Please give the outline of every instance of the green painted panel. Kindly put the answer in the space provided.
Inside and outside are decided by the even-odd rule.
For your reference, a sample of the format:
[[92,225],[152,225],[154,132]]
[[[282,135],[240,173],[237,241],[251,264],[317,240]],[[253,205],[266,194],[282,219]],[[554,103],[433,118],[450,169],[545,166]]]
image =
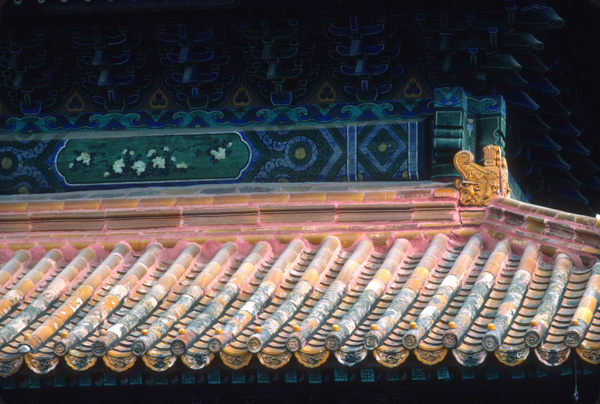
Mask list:
[[463,110],[458,110],[456,111],[436,111],[436,119],[435,124],[436,126],[455,127],[462,127],[463,123],[463,118],[464,114]]
[[125,183],[197,180],[223,180],[239,178],[250,162],[251,154],[250,148],[238,132],[211,134],[125,138],[89,139],[73,139],[67,141],[56,157],[58,171],[68,184]]

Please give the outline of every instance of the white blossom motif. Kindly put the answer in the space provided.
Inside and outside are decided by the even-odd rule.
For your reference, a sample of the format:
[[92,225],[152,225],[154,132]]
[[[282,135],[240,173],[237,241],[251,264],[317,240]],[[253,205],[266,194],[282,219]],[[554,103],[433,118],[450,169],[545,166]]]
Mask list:
[[91,159],[91,158],[90,154],[86,152],[82,152],[76,159],[76,161],[80,161],[84,164],[89,166]]
[[[176,173],[186,173],[197,169],[196,165],[182,160],[188,160],[187,154],[178,154],[187,152],[177,148],[149,143],[144,147],[134,147],[139,150],[127,148],[117,149],[111,157],[105,152],[95,150],[85,151],[78,150],[73,153],[72,160],[67,162],[69,170],[74,171],[89,172],[93,170],[92,174],[108,180],[116,179],[125,181],[129,179],[137,178],[152,179],[167,176]],[[221,142],[220,146],[213,143],[213,148],[208,150],[200,148],[190,151],[196,156],[209,155],[212,162],[223,161],[229,156],[231,143]]]
[[165,159],[162,157],[158,156],[153,159],[152,160],[153,168],[165,169]]
[[132,169],[137,172],[135,173],[139,176],[144,172],[146,168],[146,164],[144,161],[138,160],[132,165]]
[[118,174],[119,174],[123,173],[123,169],[125,166],[124,160],[121,158],[116,160],[115,160],[112,166],[113,171]]
[[210,150],[210,154],[213,155],[216,160],[222,160],[226,158],[226,149],[221,147],[219,147],[218,150]]
[[231,149],[234,143],[231,142],[225,143],[221,141],[221,145],[215,144],[212,148],[207,151],[211,157],[210,158],[213,164],[226,159],[228,155],[230,155],[232,151]]

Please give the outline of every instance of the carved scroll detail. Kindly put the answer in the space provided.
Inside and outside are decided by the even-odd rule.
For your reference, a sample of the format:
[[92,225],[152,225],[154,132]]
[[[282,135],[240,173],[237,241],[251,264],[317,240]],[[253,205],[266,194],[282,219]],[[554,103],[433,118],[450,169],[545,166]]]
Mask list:
[[351,349],[353,350],[343,348],[342,349],[335,351],[334,354],[338,361],[342,364],[346,366],[353,366],[363,361],[367,354],[367,350],[364,348],[358,349]]
[[506,159],[501,156],[501,150],[499,146],[489,145],[483,148],[484,156],[484,167],[474,163],[474,158],[471,152],[467,151],[461,151],[456,154],[454,158],[454,164],[462,178],[455,181],[455,186],[460,193],[460,204],[468,206],[484,206],[489,204],[495,197],[500,196],[508,197],[511,191],[508,185],[508,173]]
[[321,365],[326,362],[326,361],[329,356],[330,351],[325,349],[319,352],[315,352],[315,353],[302,350],[295,352],[296,357],[299,362],[306,367],[311,368],[315,368]]
[[581,358],[587,362],[596,365],[600,362],[600,350],[596,349],[589,349],[584,347],[580,345],[576,349],[576,351]]
[[181,356],[183,363],[190,368],[194,370],[198,370],[203,368],[209,364],[214,358],[214,354],[207,350],[192,353],[191,352]]
[[571,350],[569,347],[563,346],[561,350],[561,348],[547,349],[542,346],[538,346],[534,351],[536,355],[541,362],[547,366],[556,367],[561,365],[567,360]]
[[472,368],[477,366],[484,362],[487,356],[487,351],[482,349],[475,351],[472,350],[466,351],[460,349],[456,348],[451,350],[457,361],[462,365],[468,368]]
[[409,354],[408,350],[404,348],[400,348],[400,349],[392,351],[377,349],[373,350],[376,360],[381,364],[389,368],[393,368],[398,366],[404,362],[407,358]]
[[263,351],[258,353],[257,355],[261,363],[265,366],[272,369],[277,369],[282,367],[288,363],[291,357],[292,352],[285,350],[278,354],[270,354]]
[[23,360],[23,355],[12,355],[10,356],[0,355],[0,376],[5,378],[10,376],[14,374],[18,371],[22,364]]
[[247,366],[252,358],[252,353],[247,351],[241,354],[231,354],[221,350],[220,355],[221,359],[226,366],[235,370],[237,370]]
[[518,348],[514,349],[504,349],[500,348],[493,352],[497,359],[502,363],[508,366],[516,366],[520,364],[526,360],[529,354],[530,349],[524,344]]
[[59,362],[59,357],[53,354],[52,355],[48,355],[32,354],[30,353],[25,355],[25,361],[28,367],[34,372],[41,375],[46,374],[53,370],[57,366]]
[[418,360],[424,364],[431,366],[439,363],[443,361],[448,351],[447,348],[443,347],[434,349],[425,349],[420,346],[415,349],[414,352]]
[[111,351],[102,357],[107,367],[114,371],[119,372],[123,372],[127,370],[132,367],[135,363],[137,358],[133,353],[124,354],[118,353],[115,351]]
[[149,355],[147,354],[142,356],[143,362],[151,369],[158,372],[166,370],[173,366],[177,358],[176,356],[172,355],[166,355],[168,356],[160,355]]
[[88,369],[92,367],[97,361],[98,357],[90,354],[80,353],[76,350],[72,350],[64,357],[68,366],[75,370],[79,371],[83,371]]

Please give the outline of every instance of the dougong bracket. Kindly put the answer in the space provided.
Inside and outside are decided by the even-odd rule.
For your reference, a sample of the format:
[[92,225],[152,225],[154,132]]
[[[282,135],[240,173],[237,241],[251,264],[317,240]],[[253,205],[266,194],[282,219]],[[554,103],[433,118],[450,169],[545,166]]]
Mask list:
[[474,158],[472,153],[465,150],[457,152],[454,158],[454,164],[462,178],[455,181],[455,187],[460,193],[460,204],[468,206],[484,206],[489,204],[495,197],[500,196],[508,197],[511,191],[508,185],[508,173],[506,159],[502,157],[500,146],[489,145],[483,148],[484,156],[484,167],[474,163]]

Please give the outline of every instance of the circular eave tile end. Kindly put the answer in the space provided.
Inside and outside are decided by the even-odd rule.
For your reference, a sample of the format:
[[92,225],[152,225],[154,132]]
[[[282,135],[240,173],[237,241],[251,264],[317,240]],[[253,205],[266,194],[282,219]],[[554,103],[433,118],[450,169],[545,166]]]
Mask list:
[[172,343],[171,345],[171,349],[172,353],[176,356],[181,356],[187,353],[187,346],[185,342],[179,339],[175,339]]
[[287,349],[292,352],[297,352],[301,347],[301,341],[299,337],[295,336],[291,336],[287,339],[286,344]]
[[105,355],[108,351],[108,346],[104,340],[98,339],[93,343],[92,347],[92,351],[93,355],[97,357],[101,357]]
[[248,340],[247,345],[248,349],[250,352],[255,354],[261,352],[263,348],[263,344],[261,340],[258,336],[251,336]]
[[380,346],[380,339],[378,335],[377,335],[373,332],[369,332],[365,337],[363,345],[368,350],[373,350]]
[[341,346],[341,340],[339,336],[335,334],[331,333],[333,334],[328,335],[325,341],[325,347],[330,351],[337,351]]

